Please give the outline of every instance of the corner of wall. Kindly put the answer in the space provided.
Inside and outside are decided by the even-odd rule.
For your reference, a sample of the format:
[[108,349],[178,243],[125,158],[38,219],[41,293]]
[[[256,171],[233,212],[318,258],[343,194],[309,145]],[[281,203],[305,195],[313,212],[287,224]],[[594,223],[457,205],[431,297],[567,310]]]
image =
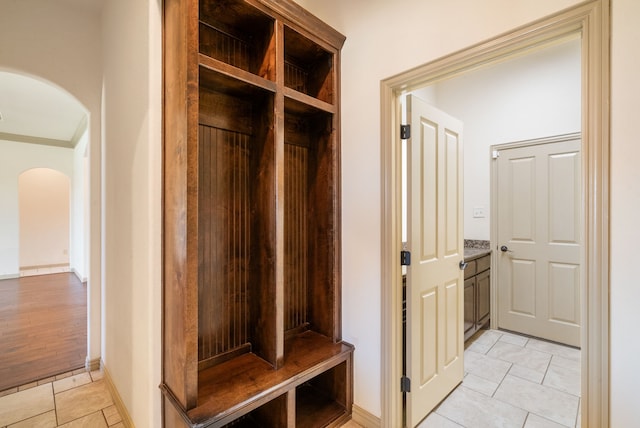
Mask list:
[[100,368],[104,375],[105,383],[110,393],[116,407],[122,418],[122,424],[127,428],[134,428],[135,426],[131,417],[115,385],[109,372],[105,366],[103,361],[99,360]]

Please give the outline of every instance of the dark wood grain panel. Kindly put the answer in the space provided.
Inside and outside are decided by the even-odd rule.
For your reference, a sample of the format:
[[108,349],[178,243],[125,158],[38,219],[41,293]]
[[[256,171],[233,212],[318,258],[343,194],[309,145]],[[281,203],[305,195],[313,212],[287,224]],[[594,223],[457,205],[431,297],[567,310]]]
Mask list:
[[333,54],[311,40],[288,27],[285,27],[285,53],[284,83],[286,87],[311,96],[330,104],[334,103],[333,65],[334,61]]
[[285,361],[281,369],[275,370],[268,363],[252,354],[248,354],[200,372],[199,385],[200,394],[198,407],[187,413],[194,423],[222,420],[228,417],[237,417],[247,413],[289,390],[351,358],[353,349],[351,345],[340,343],[336,344],[330,339],[312,332],[306,332],[289,339],[286,344]]
[[337,341],[341,340],[341,314],[340,225],[340,183],[339,140],[336,135],[335,115],[314,115],[311,124],[311,134],[317,136],[313,144],[315,161],[310,163],[310,173],[313,178],[309,182],[309,206],[310,220],[308,224],[309,240],[311,244],[309,248],[309,299],[309,317],[312,329]]
[[84,367],[87,354],[87,300],[86,285],[80,282],[74,274],[68,273],[55,274],[0,280],[0,391],[73,370]]
[[242,347],[250,341],[248,331],[250,322],[249,299],[250,243],[251,239],[250,216],[250,137],[245,134],[217,129],[201,125],[199,129],[200,142],[199,243],[199,361]]
[[243,83],[247,83],[272,92],[276,92],[277,88],[275,83],[271,81],[242,70],[239,70],[220,61],[200,54],[199,57],[199,61],[201,68],[205,68],[239,81]]
[[251,332],[253,352],[270,363],[274,367],[278,367],[282,362],[282,325],[278,318],[282,308],[282,301],[279,297],[278,272],[278,231],[279,223],[277,218],[278,170],[278,147],[275,129],[278,118],[275,112],[274,97],[269,96],[265,101],[261,108],[254,111],[254,130],[251,163],[251,169],[254,173],[251,183],[251,205],[250,209],[252,225],[251,270],[251,311],[252,317]]
[[321,428],[338,419],[345,414],[345,407],[338,402],[327,391],[316,388],[312,383],[306,383],[297,388],[296,395],[296,427],[313,428]]
[[275,80],[276,53],[274,43],[274,18],[241,0],[200,1],[200,51],[204,54],[269,80]]
[[256,425],[255,426],[266,428],[281,428],[287,426],[287,406],[288,404],[287,397],[286,393],[270,401],[259,407],[251,413],[251,417]]
[[196,405],[197,395],[197,251],[198,235],[197,209],[198,155],[197,145],[198,103],[198,45],[197,32],[198,0],[164,0],[164,36],[163,189],[163,381],[184,408],[191,408]]
[[[201,230],[200,237],[200,309],[204,313],[200,319],[201,361],[221,354],[223,362],[227,353],[250,344],[252,351],[276,367],[282,356],[282,348],[277,346],[276,303],[276,258],[275,253],[276,233],[275,204],[276,198],[274,122],[273,115],[273,98],[270,94],[252,91],[229,94],[214,93],[216,97],[226,99],[226,105],[238,105],[237,109],[219,109],[212,113],[208,102],[201,106],[200,115],[202,120],[212,114],[227,127],[236,127],[234,131],[201,125],[200,215]],[[232,117],[240,110],[238,117]],[[209,92],[202,89],[201,94]]]
[[285,143],[285,174],[284,253],[284,296],[285,300],[284,313],[285,331],[298,328],[307,324],[308,302],[308,246],[307,230],[308,214],[307,198],[308,190],[308,148]]
[[199,122],[210,127],[233,132],[248,134],[252,134],[252,104],[248,101],[219,92],[201,88],[200,91],[200,105]]
[[[226,25],[219,21],[200,21],[199,27],[200,53],[216,60],[272,81],[275,79],[275,55],[273,21],[267,18],[253,20],[255,24],[250,33],[238,31],[239,27],[244,27],[244,22],[237,23],[237,28],[232,24]],[[230,28],[233,34],[225,31],[225,27]],[[217,16],[228,16],[225,14]]]
[[289,426],[337,426],[350,418],[352,399],[352,346],[340,342],[340,232],[339,51],[345,38],[290,0],[165,0],[165,56],[164,233],[163,392],[165,396],[165,422],[170,426]]
[[476,314],[478,326],[479,329],[489,321],[490,311],[490,270],[486,270],[476,276],[477,300],[477,314]]

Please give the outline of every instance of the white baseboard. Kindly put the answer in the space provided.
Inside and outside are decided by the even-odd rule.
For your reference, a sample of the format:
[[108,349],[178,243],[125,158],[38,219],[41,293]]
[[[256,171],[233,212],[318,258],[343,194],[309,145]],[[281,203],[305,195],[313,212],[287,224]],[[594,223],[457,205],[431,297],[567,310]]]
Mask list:
[[19,272],[18,274],[8,274],[0,275],[0,280],[8,279],[12,279],[19,278],[20,276]]
[[79,273],[75,268],[72,268],[71,271],[82,283],[86,283],[87,282],[87,278],[86,277],[82,277]]
[[354,404],[352,408],[352,420],[358,424],[365,428],[381,428],[381,418],[377,417],[365,410],[355,404]]
[[111,377],[102,360],[100,360],[100,367],[104,374],[104,379],[106,384],[113,399],[115,405],[122,419],[122,424],[127,428],[134,428],[135,426],[119,393],[115,386]]
[[85,360],[85,368],[88,372],[95,371],[100,369],[102,364],[100,359],[99,358],[91,360],[87,357]]
[[69,264],[51,264],[49,265],[25,266],[20,266],[20,276],[23,277],[36,276],[70,272],[70,268]]

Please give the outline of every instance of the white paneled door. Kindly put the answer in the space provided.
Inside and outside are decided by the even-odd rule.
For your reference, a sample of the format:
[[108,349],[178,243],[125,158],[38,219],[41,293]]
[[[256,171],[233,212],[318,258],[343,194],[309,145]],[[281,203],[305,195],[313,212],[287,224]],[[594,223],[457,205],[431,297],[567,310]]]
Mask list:
[[500,150],[497,162],[497,214],[498,240],[496,253],[498,270],[497,298],[498,302],[498,327],[575,346],[580,346],[580,309],[582,232],[580,139],[575,137],[570,140],[512,148]]
[[462,123],[413,96],[407,96],[407,113],[411,127],[411,136],[408,142],[407,231],[412,260],[407,272],[407,347],[406,352],[407,374],[410,380],[410,390],[407,394],[407,426],[414,427],[463,380],[463,271],[458,267],[463,258],[462,143]]

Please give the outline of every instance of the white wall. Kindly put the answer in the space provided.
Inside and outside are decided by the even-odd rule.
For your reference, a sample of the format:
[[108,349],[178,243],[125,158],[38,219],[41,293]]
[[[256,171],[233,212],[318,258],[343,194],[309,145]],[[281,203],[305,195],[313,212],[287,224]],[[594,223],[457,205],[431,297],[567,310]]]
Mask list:
[[161,426],[160,364],[161,358],[161,75],[162,68],[161,55],[162,38],[159,2],[152,0],[111,0],[104,3],[103,15],[104,91],[103,130],[105,223],[104,260],[104,362],[137,428]]
[[18,183],[20,222],[20,269],[59,265],[69,265],[70,223],[70,177],[58,171],[48,168],[35,168],[23,172],[18,178]]
[[[464,124],[464,238],[490,240],[490,170],[491,166],[490,149],[492,145],[577,132],[581,130],[581,42],[578,38],[469,73],[434,85],[436,96],[434,106],[461,120]],[[473,218],[474,207],[484,208],[485,218]]]
[[[380,331],[372,326],[380,325],[380,216],[379,115],[379,84],[382,79],[487,39],[579,2],[575,0],[529,0],[516,3],[507,0],[428,2],[419,0],[383,1],[299,0],[300,4],[348,36],[342,59],[343,223],[343,311],[344,339],[355,343],[355,403],[375,415],[380,415]],[[640,56],[634,55],[640,35],[640,3],[635,0],[612,0],[612,90],[611,229],[611,427],[634,426],[640,418],[635,392],[640,379],[637,361],[640,343],[628,334],[637,321],[637,303],[640,299],[635,262],[640,234],[636,212],[640,205],[640,169],[636,165],[640,156],[636,122],[640,114]]]
[[73,151],[73,165],[74,173],[72,187],[71,227],[70,236],[71,245],[70,252],[70,261],[72,269],[78,277],[83,281],[87,281],[88,239],[89,232],[87,222],[84,220],[89,218],[88,205],[88,187],[89,183],[88,168],[88,158],[87,154],[89,139],[89,134],[87,129],[79,139]]
[[33,168],[49,168],[59,171],[69,177],[73,176],[72,150],[68,149],[30,144],[26,144],[0,140],[0,196],[0,248],[0,279],[19,276],[20,256],[20,239],[18,179],[20,174]]
[[100,358],[100,217],[101,213],[100,186],[100,122],[102,62],[101,47],[101,27],[98,12],[87,8],[74,7],[66,2],[47,0],[0,0],[0,69],[20,73],[44,80],[64,90],[76,98],[87,110],[89,117],[89,142],[91,157],[90,195],[89,210],[91,218],[90,241],[90,254],[88,290],[88,359],[92,360]]
[[640,407],[635,396],[640,380],[640,371],[637,357],[640,353],[640,342],[633,337],[631,328],[638,319],[637,302],[640,302],[640,288],[637,278],[637,244],[640,240],[640,228],[638,224],[638,211],[640,207],[640,169],[637,164],[640,157],[640,146],[638,136],[638,119],[640,115],[640,57],[637,53],[640,30],[638,23],[640,16],[640,2],[633,0],[613,0],[612,8],[612,86],[611,109],[612,113],[611,204],[610,230],[611,234],[611,255],[610,270],[611,292],[610,299],[611,321],[611,427],[630,427],[636,425],[640,419]]

